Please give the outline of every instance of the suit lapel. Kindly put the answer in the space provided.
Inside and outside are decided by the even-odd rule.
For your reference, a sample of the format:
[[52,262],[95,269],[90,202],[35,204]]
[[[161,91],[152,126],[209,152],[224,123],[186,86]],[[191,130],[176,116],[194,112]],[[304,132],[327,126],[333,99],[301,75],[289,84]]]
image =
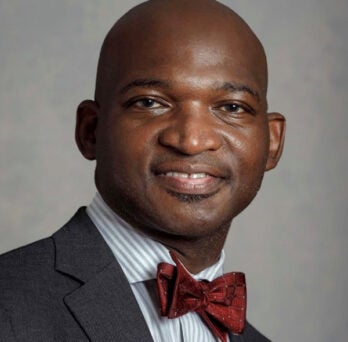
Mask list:
[[74,317],[79,323],[91,341],[152,341],[151,335],[128,282],[124,274],[109,248],[83,209],[80,209],[70,222],[55,234],[53,236],[56,246],[56,270],[76,279],[82,284],[64,297],[64,302]]
[[247,322],[246,321],[246,325],[242,335],[235,335],[231,333],[229,334],[230,342],[272,342],[264,336],[259,332],[251,325]]
[[86,333],[92,341],[152,341],[146,324],[137,303],[129,286],[124,286],[124,280],[116,271],[112,263],[108,267],[81,287],[65,297],[64,301],[84,329]]

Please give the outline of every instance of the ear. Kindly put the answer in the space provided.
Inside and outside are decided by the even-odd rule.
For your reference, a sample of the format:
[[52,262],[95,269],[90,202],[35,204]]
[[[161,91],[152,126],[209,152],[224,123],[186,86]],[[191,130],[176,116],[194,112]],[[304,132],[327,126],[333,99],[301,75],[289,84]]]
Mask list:
[[283,149],[285,135],[286,121],[284,116],[278,113],[268,113],[268,121],[270,138],[269,149],[269,153],[265,169],[265,171],[271,170],[271,169],[275,168],[281,156]]
[[81,153],[86,159],[90,160],[94,160],[96,157],[96,131],[98,122],[99,114],[99,108],[98,104],[94,101],[90,100],[85,100],[78,106],[77,111],[76,120],[75,135],[75,139],[78,147]]

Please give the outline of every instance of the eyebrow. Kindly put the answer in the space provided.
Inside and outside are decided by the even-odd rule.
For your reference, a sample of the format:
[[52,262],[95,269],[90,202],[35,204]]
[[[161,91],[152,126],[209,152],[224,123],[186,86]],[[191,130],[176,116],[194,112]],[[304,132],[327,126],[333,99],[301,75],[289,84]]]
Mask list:
[[260,102],[260,97],[259,93],[248,86],[247,85],[231,82],[225,82],[221,84],[217,83],[214,88],[214,89],[218,90],[222,90],[232,92],[246,92],[255,97],[258,102]]
[[169,82],[163,80],[151,79],[136,79],[121,88],[120,93],[123,94],[129,90],[130,89],[136,87],[146,87],[150,88],[154,87],[163,88],[170,88],[170,86]]
[[[156,79],[142,79],[136,79],[132,81],[120,89],[120,93],[123,94],[132,88],[137,87],[141,87],[150,88],[154,87],[168,89],[170,88],[170,84],[168,81]],[[243,84],[232,82],[222,82],[224,83],[217,82],[211,89],[218,90],[222,90],[230,92],[246,92],[255,97],[258,102],[260,101],[260,97],[259,93],[248,86]]]

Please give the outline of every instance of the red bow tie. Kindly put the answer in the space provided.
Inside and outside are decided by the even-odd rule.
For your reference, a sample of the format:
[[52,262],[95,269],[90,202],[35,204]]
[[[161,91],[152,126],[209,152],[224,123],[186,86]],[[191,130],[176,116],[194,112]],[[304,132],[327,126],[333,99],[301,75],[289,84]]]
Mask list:
[[226,342],[228,331],[239,334],[243,331],[245,325],[246,313],[246,295],[245,274],[237,272],[228,273],[210,282],[205,280],[201,281],[197,281],[191,277],[174,253],[170,252],[171,256],[177,267],[163,262],[158,265],[157,282],[158,291],[161,305],[161,315],[170,318],[175,318],[183,315],[190,311],[197,312],[213,333],[221,340]]

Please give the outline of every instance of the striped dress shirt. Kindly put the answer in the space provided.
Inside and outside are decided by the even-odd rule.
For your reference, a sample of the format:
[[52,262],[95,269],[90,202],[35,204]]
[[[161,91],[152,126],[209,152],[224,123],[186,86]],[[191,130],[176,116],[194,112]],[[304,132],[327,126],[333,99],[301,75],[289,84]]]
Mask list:
[[[205,342],[218,341],[201,319],[195,312],[190,312],[180,317],[173,319],[169,319],[166,317],[161,317],[156,285],[157,265],[161,262],[174,263],[170,256],[168,249],[161,244],[149,238],[131,226],[117,215],[104,201],[98,192],[91,203],[87,208],[87,214],[96,226],[110,248],[125,274],[128,280],[155,342]],[[224,251],[217,263],[195,275],[192,275],[196,280],[205,279],[210,281],[223,274],[222,268],[224,260]]]

